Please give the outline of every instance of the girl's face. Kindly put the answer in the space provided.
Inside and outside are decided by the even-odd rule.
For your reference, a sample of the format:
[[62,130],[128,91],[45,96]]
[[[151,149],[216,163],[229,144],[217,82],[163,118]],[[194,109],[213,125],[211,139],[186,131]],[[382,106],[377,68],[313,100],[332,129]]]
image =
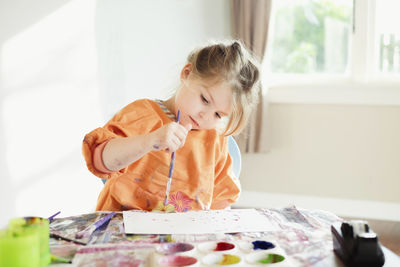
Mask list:
[[181,87],[178,91],[175,97],[175,113],[179,109],[181,113],[180,116],[180,123],[183,125],[191,124],[193,129],[216,129],[221,122],[222,119],[230,115],[232,110],[232,88],[225,82],[218,82],[211,80],[205,80],[197,77],[192,73],[192,64],[187,64],[183,69],[181,73]]

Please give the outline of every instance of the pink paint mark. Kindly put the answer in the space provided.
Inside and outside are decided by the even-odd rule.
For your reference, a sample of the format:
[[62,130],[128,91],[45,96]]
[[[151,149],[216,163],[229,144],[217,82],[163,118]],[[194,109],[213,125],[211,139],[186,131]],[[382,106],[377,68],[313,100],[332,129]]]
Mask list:
[[82,254],[95,253],[99,253],[107,251],[122,250],[134,250],[141,249],[152,248],[152,246],[150,245],[115,245],[117,246],[103,247],[85,247],[78,250],[76,254]]
[[134,256],[121,254],[117,252],[117,253],[103,257],[96,258],[94,261],[88,262],[84,262],[80,263],[83,265],[87,265],[88,264],[94,266],[114,266],[133,267],[137,267],[144,266],[142,265],[146,263],[141,260],[137,259],[136,260]]
[[308,241],[308,238],[303,231],[300,230],[294,229],[294,231],[296,234],[299,240],[299,241],[303,242]]
[[223,251],[232,249],[236,246],[235,245],[227,242],[218,242],[216,248],[215,247],[214,251]]
[[175,267],[186,266],[192,265],[196,263],[197,261],[197,259],[192,257],[187,256],[183,256],[171,255],[170,256],[166,256],[160,259],[159,262],[160,265]]

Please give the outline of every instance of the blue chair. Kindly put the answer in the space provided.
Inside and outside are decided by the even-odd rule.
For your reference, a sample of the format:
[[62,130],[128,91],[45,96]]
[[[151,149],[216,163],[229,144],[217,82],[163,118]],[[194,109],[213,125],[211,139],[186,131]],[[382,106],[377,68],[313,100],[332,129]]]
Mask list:
[[[228,139],[228,151],[232,159],[233,165],[233,172],[236,177],[239,178],[241,170],[241,157],[240,150],[235,140],[232,136],[229,136]],[[103,185],[107,181],[106,179],[102,179]]]
[[241,169],[241,155],[240,150],[235,140],[232,136],[229,136],[228,139],[228,150],[231,157],[232,158],[233,170],[234,175],[238,178],[240,177]]

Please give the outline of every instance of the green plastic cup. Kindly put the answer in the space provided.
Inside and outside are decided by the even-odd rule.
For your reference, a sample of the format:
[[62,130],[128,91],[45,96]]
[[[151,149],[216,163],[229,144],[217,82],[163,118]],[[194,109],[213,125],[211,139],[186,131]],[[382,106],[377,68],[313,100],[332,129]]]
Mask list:
[[40,266],[40,244],[39,235],[34,231],[27,229],[20,228],[12,230],[9,229],[5,230],[0,230],[0,266],[27,267],[36,267]]
[[30,231],[36,234],[38,238],[39,242],[38,246],[39,250],[40,266],[44,266],[48,265],[51,261],[51,256],[49,248],[49,220],[45,218],[37,217],[26,217],[22,218],[15,218],[9,221],[9,230],[14,231],[20,231],[20,229],[25,229],[25,231]]

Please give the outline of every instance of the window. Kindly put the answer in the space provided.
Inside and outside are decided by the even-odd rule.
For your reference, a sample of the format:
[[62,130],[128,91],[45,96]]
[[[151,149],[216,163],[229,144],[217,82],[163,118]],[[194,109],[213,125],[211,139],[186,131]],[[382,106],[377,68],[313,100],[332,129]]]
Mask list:
[[330,103],[393,104],[400,105],[400,27],[400,17],[397,13],[400,8],[400,1],[396,0],[272,0],[272,7],[267,48],[264,64],[264,84],[268,84],[269,94],[269,101],[274,102],[314,102],[319,103],[326,102]]
[[400,73],[400,30],[399,26],[400,22],[400,18],[398,12],[400,5],[398,0],[380,0],[376,2],[376,39],[378,51],[378,61],[376,65],[376,70],[382,73]]
[[353,2],[348,0],[342,1],[327,0],[321,1],[307,0],[309,1],[297,0],[280,0],[274,2],[273,10],[270,48],[270,70],[274,73],[345,73],[348,67],[349,51],[352,27]]

